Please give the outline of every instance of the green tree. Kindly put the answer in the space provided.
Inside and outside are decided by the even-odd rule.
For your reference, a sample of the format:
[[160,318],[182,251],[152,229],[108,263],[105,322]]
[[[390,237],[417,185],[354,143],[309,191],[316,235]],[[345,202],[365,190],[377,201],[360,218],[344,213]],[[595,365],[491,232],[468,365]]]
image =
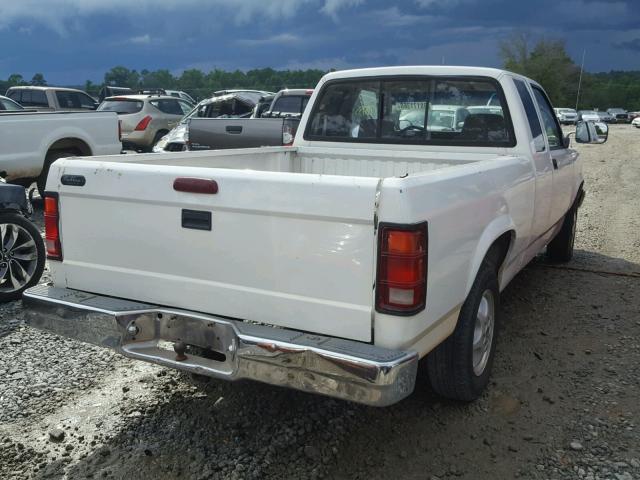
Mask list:
[[85,84],[84,85],[84,91],[91,95],[96,96],[98,96],[99,91],[101,87],[102,86],[94,84],[91,80],[86,80]]
[[139,87],[140,79],[140,74],[135,70],[130,70],[123,66],[117,66],[105,73],[105,84],[112,86],[121,86],[136,89]]
[[24,85],[26,83],[22,75],[13,73],[9,76],[7,82],[10,86]]
[[140,74],[139,86],[142,88],[161,88],[172,89],[176,83],[175,77],[166,69],[160,69],[162,70],[153,71],[143,70]]
[[41,73],[35,73],[33,76],[31,81],[31,85],[38,86],[46,86],[47,84],[43,74]]
[[570,57],[566,51],[564,40],[552,40],[542,39],[537,41],[534,46],[530,35],[522,32],[517,32],[500,43],[500,53],[506,69],[529,77],[541,84],[550,97],[553,104],[564,107],[575,105],[579,78],[579,68]]

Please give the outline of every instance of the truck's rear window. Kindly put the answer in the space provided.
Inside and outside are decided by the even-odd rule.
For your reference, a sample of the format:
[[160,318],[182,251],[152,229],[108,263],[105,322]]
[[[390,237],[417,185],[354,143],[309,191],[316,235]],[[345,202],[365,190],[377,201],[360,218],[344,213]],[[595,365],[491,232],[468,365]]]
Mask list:
[[136,113],[142,110],[143,102],[139,100],[131,99],[121,99],[117,100],[106,100],[101,103],[97,109],[99,111],[105,111],[116,112],[119,114],[127,114]]
[[313,140],[375,143],[426,144],[473,146],[515,146],[515,136],[502,90],[497,82],[490,78],[467,77],[395,77],[387,79],[373,79],[339,80],[328,82],[321,91],[307,126],[304,139]]
[[283,115],[302,115],[310,96],[304,95],[287,95],[279,97],[271,109],[274,114]]

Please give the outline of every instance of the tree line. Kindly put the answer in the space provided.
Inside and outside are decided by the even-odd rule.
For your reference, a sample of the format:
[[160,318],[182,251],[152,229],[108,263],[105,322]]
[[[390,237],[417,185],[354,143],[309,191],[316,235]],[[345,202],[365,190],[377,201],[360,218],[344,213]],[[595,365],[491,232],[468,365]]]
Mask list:
[[535,43],[527,33],[517,32],[500,43],[500,53],[505,69],[524,75],[540,83],[548,94],[554,106],[583,109],[591,109],[624,108],[630,111],[640,111],[640,71],[612,71],[605,73],[580,73],[581,67],[567,54],[564,40],[548,39],[539,39]]
[[[254,69],[246,71],[237,70],[233,71],[228,71],[217,69],[207,72],[196,69],[187,69],[177,76],[165,69],[153,71],[129,69],[123,66],[116,66],[105,73],[103,82],[99,84],[88,80],[82,85],[76,85],[75,88],[81,88],[91,95],[96,96],[103,85],[127,87],[135,90],[157,88],[181,90],[186,92],[196,99],[203,99],[209,97],[215,91],[226,89],[256,89],[276,92],[284,88],[313,88],[327,71],[317,69],[299,70],[275,70],[271,68]],[[30,82],[18,74],[11,75],[6,81],[0,80],[0,93],[4,93],[8,87],[19,85],[47,85],[46,81],[41,73],[37,73]]]
[[[596,108],[602,110],[612,107],[621,107],[631,111],[640,110],[640,71],[613,71],[606,73],[584,73],[580,77],[580,66],[568,55],[563,40],[540,39],[534,42],[526,33],[518,32],[499,44],[504,67],[508,70],[525,75],[539,82],[546,90],[555,106],[583,109]],[[206,72],[196,69],[187,69],[177,76],[165,69],[150,71],[145,69],[138,71],[117,65],[105,73],[103,82],[99,84],[88,80],[82,85],[75,85],[96,97],[102,85],[121,86],[137,89],[159,88],[183,90],[196,99],[208,98],[214,91],[226,89],[253,89],[275,91],[285,88],[313,88],[326,72],[319,69],[297,70],[276,70],[268,68],[228,71],[217,69]],[[0,80],[0,94],[13,85],[47,85],[43,73],[36,73],[30,81],[17,74],[11,74],[7,80]]]

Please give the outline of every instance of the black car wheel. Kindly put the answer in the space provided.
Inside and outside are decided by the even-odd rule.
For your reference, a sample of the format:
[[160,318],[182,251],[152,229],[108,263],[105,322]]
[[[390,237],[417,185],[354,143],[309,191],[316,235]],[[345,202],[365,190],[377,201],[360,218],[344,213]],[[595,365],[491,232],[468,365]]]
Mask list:
[[39,231],[34,224],[19,213],[9,212],[1,212],[0,217],[0,302],[4,302],[19,299],[24,290],[38,283],[42,274],[45,263],[45,246]]

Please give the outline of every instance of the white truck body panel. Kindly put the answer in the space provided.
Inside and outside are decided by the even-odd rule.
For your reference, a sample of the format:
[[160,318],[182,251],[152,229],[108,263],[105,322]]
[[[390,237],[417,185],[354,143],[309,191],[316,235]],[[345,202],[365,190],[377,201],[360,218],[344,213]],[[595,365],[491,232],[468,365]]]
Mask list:
[[120,153],[122,148],[118,135],[118,124],[117,115],[112,112],[78,112],[30,113],[0,114],[0,170],[7,173],[6,179],[10,181],[18,179],[38,177],[42,171],[47,153],[56,142],[73,139],[83,142],[88,148],[92,155],[111,155]]

